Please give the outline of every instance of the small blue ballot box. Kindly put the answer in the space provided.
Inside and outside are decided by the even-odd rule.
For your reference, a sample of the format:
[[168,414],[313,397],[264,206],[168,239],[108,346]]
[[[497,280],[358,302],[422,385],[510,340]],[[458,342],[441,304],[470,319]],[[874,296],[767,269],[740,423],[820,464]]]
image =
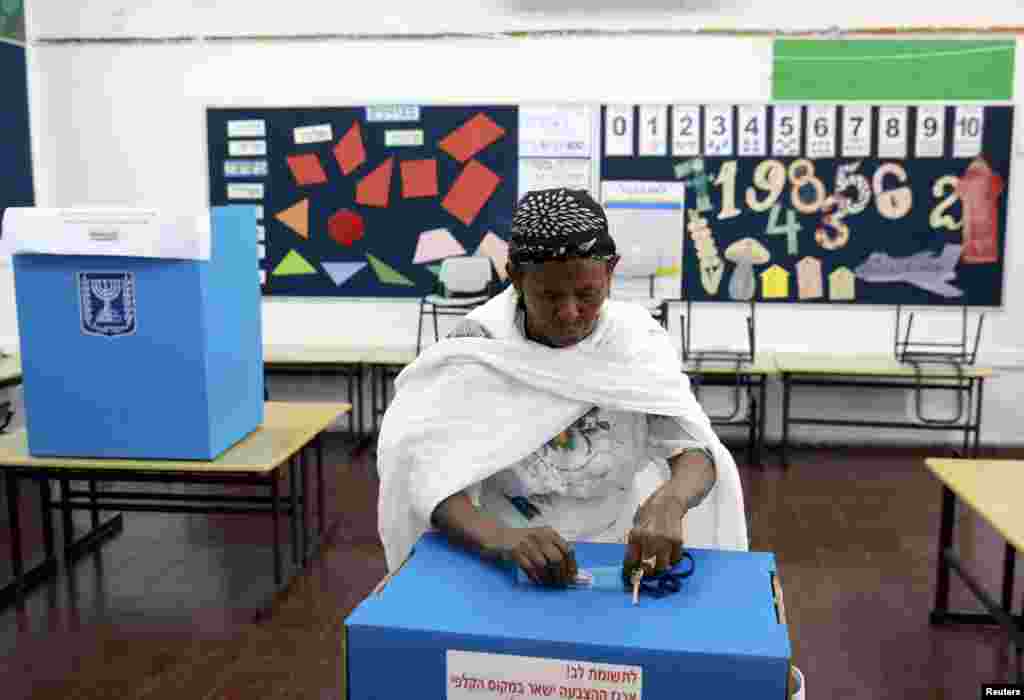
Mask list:
[[[779,619],[773,554],[691,549],[696,567],[679,592],[660,598],[642,596],[636,607],[626,591],[577,589],[557,590],[521,584],[509,570],[449,544],[441,534],[429,533],[419,541],[411,557],[383,589],[364,600],[347,619],[345,644],[348,700],[418,697],[457,700],[464,698],[594,698],[600,700],[677,700],[681,698],[787,698],[791,650],[787,626]],[[580,568],[622,567],[623,544],[576,544],[576,559]]]
[[170,218],[154,210],[127,210],[10,208],[4,216],[4,246],[13,256],[28,447],[31,455],[96,458],[175,459],[212,460],[263,423],[263,373],[255,207],[218,207],[197,216]]

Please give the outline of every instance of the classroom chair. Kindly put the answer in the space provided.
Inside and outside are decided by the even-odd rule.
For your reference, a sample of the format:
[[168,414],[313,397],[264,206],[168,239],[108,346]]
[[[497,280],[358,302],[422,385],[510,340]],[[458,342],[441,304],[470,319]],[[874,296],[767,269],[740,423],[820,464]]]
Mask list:
[[435,292],[422,297],[420,301],[416,352],[418,356],[422,346],[422,328],[424,316],[428,313],[432,314],[435,338],[435,342],[439,340],[438,316],[461,316],[487,301],[495,294],[496,288],[491,258],[480,256],[460,256],[447,258],[442,262],[438,279],[438,288]]

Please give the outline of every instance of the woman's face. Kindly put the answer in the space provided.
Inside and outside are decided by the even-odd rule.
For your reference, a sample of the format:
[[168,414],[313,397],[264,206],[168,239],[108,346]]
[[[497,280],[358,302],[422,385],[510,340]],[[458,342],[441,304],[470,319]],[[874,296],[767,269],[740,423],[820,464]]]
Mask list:
[[527,313],[527,329],[531,337],[553,347],[570,347],[587,337],[593,330],[604,302],[608,297],[615,261],[605,261],[586,258],[574,258],[563,261],[551,261],[526,266],[520,270],[510,270],[510,276],[526,307]]

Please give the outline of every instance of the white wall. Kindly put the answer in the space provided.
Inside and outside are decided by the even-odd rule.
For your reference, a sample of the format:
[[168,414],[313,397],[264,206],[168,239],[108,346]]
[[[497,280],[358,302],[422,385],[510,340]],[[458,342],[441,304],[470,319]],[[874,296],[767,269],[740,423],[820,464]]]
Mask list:
[[[753,101],[769,99],[771,40],[684,35],[659,37],[444,38],[134,42],[127,37],[188,37],[224,34],[418,34],[584,28],[607,30],[638,28],[796,30],[837,25],[848,28],[901,25],[983,27],[1024,23],[1017,2],[975,2],[969,7],[946,6],[911,12],[912,4],[861,2],[838,11],[832,4],[644,0],[627,12],[609,1],[544,3],[534,0],[484,3],[450,2],[443,5],[390,1],[370,5],[297,1],[283,4],[195,1],[191,3],[93,2],[80,4],[46,0],[29,4],[30,81],[37,202],[43,206],[116,203],[192,209],[207,205],[204,110],[207,105],[322,105],[376,102],[584,102]],[[270,300],[264,303],[264,335],[270,343],[378,342],[410,345],[415,340],[415,304],[293,300]],[[759,343],[762,348],[889,352],[893,312],[879,309],[843,310],[773,307],[758,310]],[[1020,304],[1024,259],[1010,239],[1005,308],[989,314],[983,346],[984,360],[1007,368],[1005,376],[987,388],[985,442],[1024,442],[1024,433],[1015,420],[1015,398],[1024,388],[1024,375],[1014,372],[1024,345],[1024,304]],[[0,268],[0,344],[15,345],[17,331],[10,268]],[[1024,173],[1015,157],[1009,231],[1022,217]],[[795,433],[806,440],[875,440],[872,434],[814,430]],[[77,36],[119,39],[102,43],[45,43],[37,40]],[[300,396],[310,385],[277,382],[274,394]],[[731,312],[720,308],[701,311],[702,328]],[[835,409],[859,398],[824,396],[821,405]],[[906,396],[873,410],[906,412]],[[666,72],[676,70],[680,80],[666,81]],[[893,439],[910,439],[913,434],[891,433]]]

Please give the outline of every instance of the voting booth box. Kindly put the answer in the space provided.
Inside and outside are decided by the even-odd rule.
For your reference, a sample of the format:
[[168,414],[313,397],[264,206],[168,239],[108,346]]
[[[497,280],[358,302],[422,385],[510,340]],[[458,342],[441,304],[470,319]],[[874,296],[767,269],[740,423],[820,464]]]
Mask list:
[[[631,593],[620,590],[552,589],[521,583],[510,570],[452,545],[440,534],[430,532],[419,541],[411,557],[384,587],[364,600],[347,619],[345,644],[348,699],[420,697],[454,700],[465,698],[594,698],[602,700],[678,700],[682,698],[752,698],[784,700],[787,696],[791,651],[787,625],[780,619],[773,554],[690,549],[696,567],[679,592],[660,598],[642,595],[634,607]],[[614,567],[621,569],[624,545],[579,543],[575,547],[579,568]]]
[[13,259],[28,447],[33,456],[211,460],[262,424],[264,403],[260,304],[255,207],[221,207],[181,218],[152,210],[8,208],[4,216],[4,246]]

